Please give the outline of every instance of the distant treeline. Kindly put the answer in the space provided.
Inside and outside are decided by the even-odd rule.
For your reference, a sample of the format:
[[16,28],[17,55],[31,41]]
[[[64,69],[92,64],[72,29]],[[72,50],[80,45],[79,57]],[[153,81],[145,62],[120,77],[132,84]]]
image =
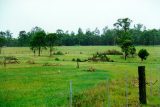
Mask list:
[[[56,34],[57,35],[59,39],[57,39],[56,44],[57,45],[71,46],[78,45],[88,46],[89,45],[116,45],[117,43],[117,37],[118,37],[116,29],[110,29],[107,27],[105,27],[102,31],[102,33],[99,32],[101,31],[97,28],[93,31],[92,32],[89,28],[85,31],[84,31],[80,28],[79,28],[77,33],[73,32],[69,33],[68,31],[64,31],[60,29],[59,29],[53,34]],[[146,30],[146,29],[143,25],[139,24],[137,24],[131,29],[130,30],[131,37],[133,41],[134,45],[160,45],[160,29],[154,29]],[[18,37],[13,39],[12,34],[9,30],[0,32],[0,36],[1,38],[5,38],[4,46],[14,47],[15,46],[26,46],[26,47],[30,45],[30,42],[32,38],[34,29],[36,29],[40,27],[35,27],[29,32],[24,31],[20,31]]]

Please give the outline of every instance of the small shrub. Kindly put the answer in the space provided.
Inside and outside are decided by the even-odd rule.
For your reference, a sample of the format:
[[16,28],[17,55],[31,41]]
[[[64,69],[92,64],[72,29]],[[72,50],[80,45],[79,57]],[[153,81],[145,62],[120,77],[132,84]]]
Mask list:
[[74,57],[72,60],[72,61],[76,61]]
[[60,59],[59,58],[55,58],[55,61],[60,61]]
[[91,60],[92,61],[99,62],[97,61],[108,62],[115,62],[109,58],[106,53],[99,53],[97,52],[96,54],[92,54],[94,55],[90,58],[88,58],[89,62]]
[[50,66],[52,65],[48,63],[44,63],[43,66]]
[[96,69],[92,67],[90,67],[86,70],[89,72],[95,72]]
[[65,52],[65,54],[69,54],[69,52]]
[[81,51],[80,54],[83,54]]
[[64,53],[60,51],[53,53],[55,55],[64,55]]

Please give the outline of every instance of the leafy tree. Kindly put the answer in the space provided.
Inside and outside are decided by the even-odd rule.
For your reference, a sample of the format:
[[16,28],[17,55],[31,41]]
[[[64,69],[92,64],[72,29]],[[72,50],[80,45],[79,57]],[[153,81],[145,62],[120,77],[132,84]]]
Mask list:
[[56,33],[50,33],[46,35],[46,39],[47,45],[50,49],[50,56],[52,56],[53,47],[55,44],[55,42],[57,39],[58,38]]
[[45,42],[46,35],[45,31],[40,28],[35,28],[38,30],[34,30],[33,28],[32,33],[32,38],[30,42],[30,45],[31,49],[35,49],[33,50],[37,49],[38,51],[38,56],[40,56],[42,48],[46,48],[46,40]]
[[141,61],[146,60],[149,55],[148,51],[145,49],[141,49],[138,53],[138,55],[141,59]]
[[130,51],[130,47],[133,45],[131,38],[130,29],[130,25],[132,21],[128,18],[123,18],[125,19],[118,19],[117,22],[113,25],[116,27],[118,36],[118,41],[117,41],[119,46],[121,47],[122,51],[123,53],[124,51],[124,55],[125,61]]
[[5,38],[2,36],[0,36],[0,55],[1,53],[2,48],[5,44]]

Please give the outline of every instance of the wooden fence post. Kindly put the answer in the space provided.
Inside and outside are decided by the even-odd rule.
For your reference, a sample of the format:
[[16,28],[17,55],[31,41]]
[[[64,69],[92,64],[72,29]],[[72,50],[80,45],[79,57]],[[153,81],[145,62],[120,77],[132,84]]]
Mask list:
[[146,84],[145,71],[145,66],[138,66],[138,70],[139,80],[139,99],[141,104],[147,104],[146,97]]
[[106,85],[107,91],[106,89],[107,93],[106,91],[107,95],[108,98],[107,99],[107,107],[110,107],[110,102],[109,89],[109,79],[107,77]]
[[70,107],[72,107],[72,81],[70,81]]

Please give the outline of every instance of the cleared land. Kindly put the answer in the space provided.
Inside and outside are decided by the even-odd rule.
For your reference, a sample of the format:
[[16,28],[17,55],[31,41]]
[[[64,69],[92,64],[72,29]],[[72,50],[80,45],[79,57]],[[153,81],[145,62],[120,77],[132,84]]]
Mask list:
[[[48,50],[43,50],[41,57],[35,56],[35,58],[33,54],[28,47],[22,48],[3,48],[1,56],[1,61],[2,63],[2,56],[15,56],[20,62],[20,64],[7,64],[6,69],[1,63],[0,67],[0,106],[5,107],[15,107],[19,106],[30,107],[39,107],[54,106],[52,107],[61,106],[69,106],[69,83],[71,79],[73,83],[73,102],[74,106],[78,106],[78,104],[83,107],[98,107],[104,105],[106,107],[109,101],[110,106],[126,106],[126,91],[127,89],[128,103],[131,106],[138,106],[139,101],[138,94],[138,80],[137,82],[138,74],[137,69],[138,65],[145,65],[146,67],[147,91],[147,96],[148,106],[156,106],[160,105],[160,89],[157,87],[160,87],[160,46],[136,46],[137,51],[142,48],[147,49],[150,54],[147,60],[142,63],[138,56],[128,58],[125,62],[124,58],[120,55],[107,55],[116,62],[80,62],[80,67],[78,70],[76,67],[76,62],[72,61],[73,58],[87,59],[97,52],[101,52],[105,51],[109,49],[115,49],[120,51],[120,48],[117,46],[63,46],[59,47],[55,47],[55,51],[60,51],[64,53],[64,55],[54,55],[53,57],[49,57],[49,53]],[[109,98],[106,84],[107,77],[109,80]],[[90,67],[95,68],[95,72],[89,72],[87,71]],[[54,60],[58,57],[59,61]],[[127,84],[125,83],[127,78]],[[155,80],[157,82],[154,84]]]

